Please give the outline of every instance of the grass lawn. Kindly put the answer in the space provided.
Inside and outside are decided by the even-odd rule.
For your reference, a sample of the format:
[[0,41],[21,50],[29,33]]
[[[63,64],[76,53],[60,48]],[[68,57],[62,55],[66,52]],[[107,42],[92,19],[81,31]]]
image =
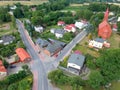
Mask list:
[[99,57],[99,52],[92,49],[88,47],[88,38],[86,36],[80,43],[76,45],[76,46],[73,50],[73,51],[78,50],[80,50],[85,56],[85,54],[89,54],[94,57]]
[[5,26],[6,27],[6,26],[10,28],[5,29],[5,28],[0,28],[0,36],[7,34],[11,34],[12,32],[16,32],[17,31],[13,26],[11,22],[7,23],[6,23],[1,26]]
[[120,90],[120,82],[113,82],[111,88],[110,86],[110,90]]
[[29,1],[0,1],[0,6],[4,6],[10,4],[8,5],[13,5],[14,3],[18,3],[19,2],[24,5],[38,5],[48,1],[49,0],[33,0]]
[[108,41],[111,45],[111,48],[120,48],[120,35],[116,34],[118,33],[113,32],[112,35],[108,40]]
[[55,85],[59,88],[61,89],[59,90],[72,90],[72,87],[69,85]]

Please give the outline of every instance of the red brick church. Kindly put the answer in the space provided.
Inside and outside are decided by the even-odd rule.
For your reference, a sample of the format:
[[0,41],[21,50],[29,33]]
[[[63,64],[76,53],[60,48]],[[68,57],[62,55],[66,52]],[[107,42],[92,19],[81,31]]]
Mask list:
[[104,17],[103,21],[99,24],[98,31],[98,36],[102,37],[104,39],[108,39],[111,35],[112,31],[111,27],[107,21],[108,21],[109,10],[107,9],[104,15]]

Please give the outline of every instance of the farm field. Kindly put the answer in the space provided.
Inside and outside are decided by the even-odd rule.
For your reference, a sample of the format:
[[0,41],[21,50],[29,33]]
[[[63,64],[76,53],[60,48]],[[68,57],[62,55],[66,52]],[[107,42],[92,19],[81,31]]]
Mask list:
[[13,5],[14,3],[18,3],[18,2],[24,5],[36,5],[41,4],[48,1],[49,0],[32,0],[30,1],[0,1],[0,6],[4,6],[10,4],[8,5]]

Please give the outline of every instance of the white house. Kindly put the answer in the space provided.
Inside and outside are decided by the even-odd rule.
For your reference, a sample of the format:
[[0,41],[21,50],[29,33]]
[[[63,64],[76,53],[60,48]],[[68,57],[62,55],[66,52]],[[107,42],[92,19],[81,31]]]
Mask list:
[[63,29],[51,29],[50,32],[54,34],[56,34],[54,35],[58,38],[62,38],[65,32]]
[[42,33],[44,29],[42,26],[35,26],[34,28],[36,32]]
[[75,27],[80,28],[78,29],[82,29],[87,26],[87,25],[86,21],[84,24],[84,22],[80,22],[76,21],[75,23]]
[[50,32],[54,34],[56,29],[55,28],[51,28],[53,29],[50,29]]
[[120,18],[119,16],[117,21],[120,22]]
[[7,71],[3,65],[2,61],[0,59],[0,79],[3,79],[6,75],[7,77]]
[[70,72],[79,74],[82,67],[83,67],[85,60],[85,56],[81,54],[78,54],[74,53],[72,54],[71,54],[68,60],[68,62],[67,67]]
[[93,48],[97,48],[100,49],[104,47],[102,46],[109,47],[110,47],[110,44],[106,42],[106,41],[101,38],[97,38],[94,40],[90,40],[89,43],[89,47],[91,48],[95,47]]

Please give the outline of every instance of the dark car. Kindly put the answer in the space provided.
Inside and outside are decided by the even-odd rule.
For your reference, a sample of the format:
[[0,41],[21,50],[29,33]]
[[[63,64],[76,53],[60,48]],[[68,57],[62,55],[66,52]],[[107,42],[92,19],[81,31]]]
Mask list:
[[16,66],[15,65],[11,65],[10,68],[16,68]]

